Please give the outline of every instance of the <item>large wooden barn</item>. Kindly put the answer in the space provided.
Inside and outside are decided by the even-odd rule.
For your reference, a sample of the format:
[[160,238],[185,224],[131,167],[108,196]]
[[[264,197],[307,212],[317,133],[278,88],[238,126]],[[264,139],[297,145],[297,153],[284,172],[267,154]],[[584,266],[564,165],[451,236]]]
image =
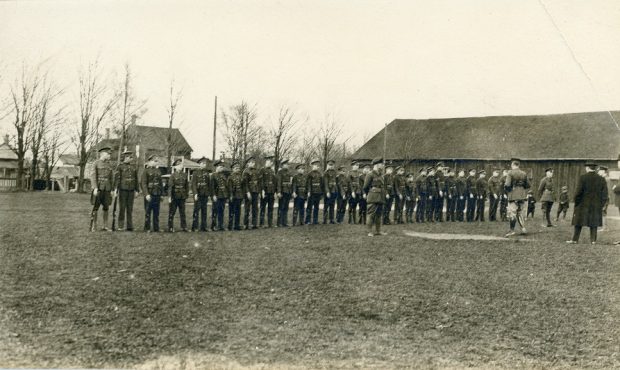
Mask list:
[[544,176],[545,168],[552,167],[558,185],[568,185],[571,196],[586,161],[591,160],[615,169],[620,149],[620,111],[579,113],[523,116],[506,116],[428,119],[395,119],[367,142],[353,155],[353,159],[367,160],[384,155],[384,134],[386,160],[405,165],[408,171],[415,172],[420,168],[441,161],[454,169],[465,168],[484,169],[488,172],[494,168],[509,168],[510,157],[522,158],[522,167],[536,183]]

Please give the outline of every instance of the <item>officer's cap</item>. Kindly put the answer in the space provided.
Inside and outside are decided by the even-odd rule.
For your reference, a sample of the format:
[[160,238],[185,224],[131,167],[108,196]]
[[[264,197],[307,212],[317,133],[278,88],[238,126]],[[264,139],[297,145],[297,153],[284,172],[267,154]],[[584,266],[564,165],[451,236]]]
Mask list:
[[426,168],[421,168],[421,170],[420,168],[418,172],[421,173],[427,170]]
[[599,166],[598,169],[601,170],[607,171],[608,169],[608,167],[604,166]]
[[434,171],[435,169],[435,167],[431,166],[427,168],[427,171],[431,172],[429,171]]
[[396,169],[397,171],[401,169],[405,169],[401,166],[397,166]]
[[596,163],[595,163],[591,161],[587,161],[585,164],[586,168],[587,167],[595,168],[597,166]]
[[370,164],[366,163],[365,163],[362,168],[365,169],[366,168],[370,168]]
[[210,159],[204,156],[199,159],[198,159],[197,163],[209,163],[210,161]]
[[183,162],[182,159],[176,159],[172,164],[172,166],[176,166],[182,163]]
[[373,159],[372,162],[373,165],[383,162],[383,159],[381,157],[377,157]]
[[274,158],[274,156],[272,155],[268,155],[264,156],[264,159],[267,160],[273,160]]
[[217,160],[214,164],[214,166],[224,166],[224,161],[222,160]]
[[486,171],[484,170],[482,170],[477,173],[479,174],[486,174]]
[[553,168],[549,167],[550,168],[546,168],[545,171],[545,172],[549,172],[549,171],[553,172]]
[[530,191],[529,189],[527,193],[529,194],[533,194],[533,192],[530,188]]
[[236,161],[231,164],[231,168],[238,167],[240,167],[240,163],[237,161]]
[[346,167],[344,166],[340,166],[339,165],[338,170],[342,171],[346,170]]
[[568,190],[568,187],[567,186],[563,186],[562,185],[561,190],[566,191]]
[[335,161],[330,159],[330,160],[327,161],[327,164],[331,164],[331,165],[335,164]]
[[389,163],[385,165],[386,169],[392,169],[395,167],[390,163]]
[[435,167],[439,168],[440,167],[444,167],[444,163],[440,161],[441,162],[436,163]]
[[510,159],[510,162],[513,163],[520,164],[521,160],[518,158],[514,157]]
[[289,162],[289,160],[287,159],[285,159],[280,162],[281,165],[288,164]]
[[476,170],[474,169],[470,169],[467,171],[471,173],[472,172],[476,172]]
[[157,160],[158,156],[159,155],[154,154],[152,155],[150,155],[147,159],[147,161],[152,161]]
[[100,153],[103,152],[107,152],[109,153],[113,150],[108,146],[106,146],[101,148],[97,151]]
[[309,163],[312,165],[316,164],[320,164],[320,160],[316,159],[313,160]]
[[245,165],[246,164],[251,161],[255,161],[255,158],[252,156],[248,157],[245,161]]
[[354,160],[351,161],[351,166],[358,165],[358,162]]
[[127,150],[125,152],[124,150],[122,154],[125,156],[129,155],[133,155],[133,151]]
[[295,169],[304,168],[304,165],[303,164],[299,164],[295,166]]

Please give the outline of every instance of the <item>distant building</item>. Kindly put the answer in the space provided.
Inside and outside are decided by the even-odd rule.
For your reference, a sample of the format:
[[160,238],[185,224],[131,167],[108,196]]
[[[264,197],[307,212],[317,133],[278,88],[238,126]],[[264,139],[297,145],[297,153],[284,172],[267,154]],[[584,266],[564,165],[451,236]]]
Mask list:
[[14,151],[10,148],[9,143],[9,136],[5,134],[4,141],[0,146],[0,190],[10,190],[16,188],[17,178],[18,158]]
[[72,154],[64,154],[59,157],[55,167],[52,170],[51,176],[52,184],[57,183],[60,191],[67,192],[72,192],[77,190],[77,183],[79,176],[79,156]]

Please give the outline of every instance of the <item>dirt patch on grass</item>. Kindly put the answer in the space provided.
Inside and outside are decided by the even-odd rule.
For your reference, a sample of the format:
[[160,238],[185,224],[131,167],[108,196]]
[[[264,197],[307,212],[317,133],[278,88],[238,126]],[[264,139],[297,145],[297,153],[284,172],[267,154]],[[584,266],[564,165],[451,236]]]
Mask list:
[[489,235],[469,234],[438,233],[426,233],[410,231],[405,231],[404,234],[414,237],[426,239],[437,240],[471,240],[494,241],[529,241],[526,239],[510,239],[508,238]]

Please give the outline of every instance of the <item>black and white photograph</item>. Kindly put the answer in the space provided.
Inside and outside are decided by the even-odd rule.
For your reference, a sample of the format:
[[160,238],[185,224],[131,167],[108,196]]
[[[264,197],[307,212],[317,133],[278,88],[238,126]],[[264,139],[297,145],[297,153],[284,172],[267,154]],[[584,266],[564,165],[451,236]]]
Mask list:
[[620,369],[620,2],[613,0],[312,0],[0,0],[0,369],[158,369]]

